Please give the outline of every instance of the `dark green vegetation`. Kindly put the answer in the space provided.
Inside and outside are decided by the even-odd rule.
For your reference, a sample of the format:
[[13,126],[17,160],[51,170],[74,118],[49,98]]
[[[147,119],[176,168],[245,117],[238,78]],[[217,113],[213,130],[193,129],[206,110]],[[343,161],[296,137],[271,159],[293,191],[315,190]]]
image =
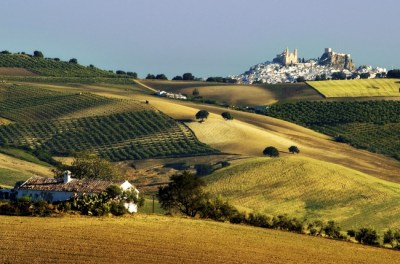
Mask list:
[[0,67],[7,67],[24,68],[32,72],[40,75],[49,76],[76,77],[112,77],[116,76],[115,74],[107,71],[101,70],[97,68],[92,65],[87,67],[79,65],[76,59],[72,59],[68,62],[62,61],[56,58],[55,59],[49,58],[43,58],[43,56],[33,56],[25,54],[0,54]]
[[197,118],[195,119],[200,119],[202,123],[205,120],[203,119],[207,119],[209,115],[209,112],[205,110],[201,110],[197,112],[195,116]]
[[263,151],[263,154],[267,156],[273,157],[277,157],[279,156],[279,152],[278,149],[272,146],[268,146],[270,147],[266,147]]
[[[73,153],[86,150],[96,153],[103,157],[114,161],[160,157],[167,157],[187,155],[197,155],[216,152],[213,149],[199,142],[191,131],[185,126],[177,122],[143,102],[129,100],[111,99],[91,94],[62,93],[39,88],[13,85],[6,85],[1,87],[3,102],[0,116],[17,123],[0,126],[0,143],[3,147],[8,146],[26,149],[32,152],[38,157],[48,161],[49,154],[54,155],[69,156]],[[88,109],[91,114],[96,109],[115,104],[115,110],[108,111],[107,115],[87,116],[80,114]],[[130,111],[122,112],[117,107],[125,108],[126,104],[130,105]],[[73,117],[75,113],[80,113],[78,118]]]
[[348,143],[358,148],[366,149],[373,152],[389,155],[400,160],[400,121],[400,101],[358,101],[356,102],[301,102],[279,105],[275,105],[269,108],[266,114],[270,116],[290,121],[316,130],[335,137],[336,141]]

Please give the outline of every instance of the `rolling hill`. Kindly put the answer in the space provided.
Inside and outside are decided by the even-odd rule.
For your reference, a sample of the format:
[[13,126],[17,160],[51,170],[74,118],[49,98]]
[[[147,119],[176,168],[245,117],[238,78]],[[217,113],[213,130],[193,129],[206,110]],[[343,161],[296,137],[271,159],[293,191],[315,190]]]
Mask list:
[[25,54],[6,54],[0,53],[0,70],[0,74],[11,75],[17,75],[28,76],[38,74],[36,75],[71,77],[114,77],[117,76],[113,73],[99,69],[93,66],[86,67],[76,63],[67,62],[56,59],[37,57]]
[[254,158],[237,162],[229,167],[220,170],[205,178],[207,185],[206,189],[214,195],[220,195],[242,210],[263,213],[275,216],[282,214],[309,220],[335,220],[345,229],[371,226],[382,232],[386,227],[400,227],[400,184],[384,181],[345,167],[296,155],[292,155],[281,158]]

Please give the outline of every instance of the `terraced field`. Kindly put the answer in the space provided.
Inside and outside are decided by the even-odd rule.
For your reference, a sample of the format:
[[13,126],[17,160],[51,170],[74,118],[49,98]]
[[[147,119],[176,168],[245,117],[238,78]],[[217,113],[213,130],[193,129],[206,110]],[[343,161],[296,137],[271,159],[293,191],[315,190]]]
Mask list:
[[397,79],[359,79],[357,80],[340,80],[318,81],[308,81],[307,84],[311,86],[327,98],[344,97],[400,97],[400,81]]
[[0,223],[1,244],[0,249],[0,263],[42,263],[46,262],[69,263],[276,263],[288,264],[297,263],[319,264],[324,263],[397,263],[400,256],[400,252],[396,251],[310,236],[272,230],[215,222],[154,215],[138,215],[134,217],[119,218],[58,217],[48,218],[11,217],[1,216]]
[[282,214],[309,220],[335,220],[346,230],[352,228],[367,227],[374,227],[381,233],[388,227],[400,227],[400,184],[388,182],[341,166],[304,157],[299,155],[287,156],[283,158],[254,158],[236,163],[226,168],[220,170],[205,178],[207,182],[206,189],[215,195],[220,195],[242,210],[259,212],[275,216]]

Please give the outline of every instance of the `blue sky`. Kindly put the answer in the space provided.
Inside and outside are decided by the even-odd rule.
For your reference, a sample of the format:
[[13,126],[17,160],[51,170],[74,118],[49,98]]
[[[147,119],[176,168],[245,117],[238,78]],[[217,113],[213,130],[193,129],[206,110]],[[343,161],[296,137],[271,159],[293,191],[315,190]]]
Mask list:
[[109,70],[136,71],[140,77],[145,77],[147,73],[159,74],[164,73],[170,78],[188,71],[199,77],[222,76],[242,73],[254,64],[271,59],[287,47],[291,49],[298,48],[300,58],[320,57],[325,47],[330,47],[339,52],[350,53],[356,65],[367,64],[390,68],[400,68],[400,37],[398,30],[400,0],[383,0],[379,1],[365,0],[337,0],[333,1],[315,0],[168,0],[2,0],[0,20],[0,50],[8,50],[14,52],[24,51],[28,53],[38,50],[42,51],[46,57],[58,57],[64,60],[75,58],[83,65],[93,64],[98,67]]

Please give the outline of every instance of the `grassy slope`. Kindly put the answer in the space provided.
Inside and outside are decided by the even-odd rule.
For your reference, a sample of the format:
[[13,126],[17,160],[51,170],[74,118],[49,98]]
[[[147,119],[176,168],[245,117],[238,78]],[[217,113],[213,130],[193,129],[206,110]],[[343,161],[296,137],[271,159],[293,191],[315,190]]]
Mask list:
[[400,81],[397,79],[363,79],[361,80],[357,80],[315,81],[310,81],[306,83],[313,87],[322,94],[326,97],[330,98],[333,97],[380,97],[393,96],[400,97],[399,87],[400,89]]
[[17,263],[37,263],[46,262],[69,263],[244,263],[393,263],[400,257],[400,252],[314,237],[264,229],[206,221],[160,216],[138,216],[131,218],[94,218],[74,217],[52,218],[0,217],[0,232],[2,236],[2,244],[0,248],[0,262]]
[[337,165],[299,156],[291,156],[273,159],[267,158],[257,158],[239,162],[229,167],[218,171],[211,175],[206,177],[207,189],[216,195],[220,194],[228,199],[239,208],[274,215],[287,213],[291,216],[302,218],[328,220],[332,219],[339,222],[343,227],[348,228],[364,226],[371,226],[376,228],[380,231],[388,227],[400,227],[400,185],[378,179],[356,171]]
[[199,91],[201,96],[205,98],[227,103],[231,105],[239,105],[243,106],[250,105],[259,105],[272,104],[278,102],[305,100],[319,100],[324,98],[317,92],[304,83],[292,84],[262,85],[241,85],[217,83],[201,82],[168,81],[146,80],[141,80],[142,83],[157,90],[163,90],[175,93],[179,93],[191,95],[196,87]]
[[53,175],[50,169],[50,167],[41,165],[34,163],[22,160],[19,158],[12,157],[4,154],[0,154],[0,185],[13,186],[16,181],[23,180],[35,175],[46,177],[49,177]]

